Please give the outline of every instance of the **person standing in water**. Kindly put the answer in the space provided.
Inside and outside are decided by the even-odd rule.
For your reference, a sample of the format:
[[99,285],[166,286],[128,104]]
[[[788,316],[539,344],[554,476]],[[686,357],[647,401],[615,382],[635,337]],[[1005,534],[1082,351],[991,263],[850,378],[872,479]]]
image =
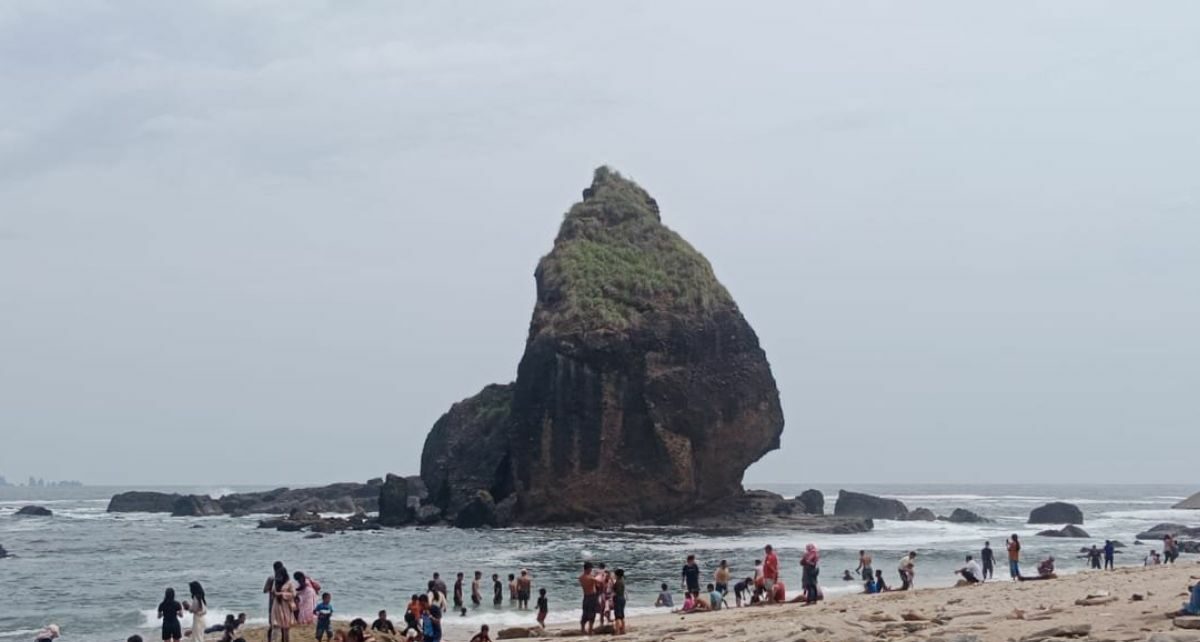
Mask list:
[[1019,566],[1021,546],[1019,540],[1018,535],[1014,533],[1008,541],[1006,545],[1008,556],[1010,577],[1014,581],[1019,580],[1021,576]]
[[464,581],[464,574],[458,571],[453,589],[453,603],[456,611],[460,611],[464,608],[463,604],[464,600],[464,589],[463,585]]
[[906,591],[913,587],[914,582],[916,553],[915,551],[911,551],[905,556],[901,558],[898,569],[902,584],[899,590]]
[[517,592],[518,608],[524,610],[528,610],[532,589],[532,579],[527,570],[522,568],[517,583]]
[[819,556],[818,550],[814,544],[810,543],[806,545],[806,551],[800,562],[802,570],[802,588],[804,595],[804,604],[815,604],[818,600],[818,594]]
[[545,622],[548,612],[548,600],[546,592],[546,589],[539,589],[539,596],[536,603],[537,615],[537,621],[540,627],[543,629],[545,628]]
[[200,582],[196,581],[189,582],[189,590],[191,599],[188,606],[193,618],[190,639],[193,642],[204,642],[204,633],[206,626],[207,605],[205,592]]
[[1106,540],[1103,551],[1104,559],[1104,570],[1114,570],[1115,544],[1110,540]]
[[171,641],[178,642],[182,637],[180,620],[183,610],[181,605],[176,599],[174,588],[167,588],[164,593],[164,597],[157,609],[157,617],[162,620],[162,641],[167,642]]
[[698,593],[700,589],[700,569],[696,561],[695,555],[689,554],[682,569],[682,583],[685,589],[689,593]]
[[728,593],[730,580],[732,575],[727,560],[721,560],[717,570],[714,575],[715,590],[724,596]]
[[613,595],[613,606],[614,614],[613,619],[614,635],[623,635],[626,631],[625,619],[626,597],[626,589],[623,569],[619,568],[614,571],[614,579],[612,587]]
[[580,622],[581,632],[591,636],[594,626],[598,604],[597,581],[593,573],[593,566],[591,562],[585,562],[583,566],[583,573],[577,578],[583,594],[581,622]]
[[981,580],[992,579],[994,574],[994,551],[990,546],[990,541],[985,541],[985,544],[981,552],[980,556],[982,564],[982,575]]
[[872,566],[873,562],[872,556],[868,554],[865,550],[860,550],[858,564],[855,571],[859,573],[864,582],[873,581],[874,575]]
[[481,584],[482,580],[482,573],[479,571],[474,571],[474,578],[471,585],[471,599],[474,607],[479,607],[482,602]]
[[492,574],[493,592],[493,606],[496,608],[500,608],[503,603],[503,585],[498,574]]
[[768,603],[774,602],[774,586],[779,580],[779,560],[771,545],[765,546],[765,555],[763,563],[763,585],[766,592],[766,598]]

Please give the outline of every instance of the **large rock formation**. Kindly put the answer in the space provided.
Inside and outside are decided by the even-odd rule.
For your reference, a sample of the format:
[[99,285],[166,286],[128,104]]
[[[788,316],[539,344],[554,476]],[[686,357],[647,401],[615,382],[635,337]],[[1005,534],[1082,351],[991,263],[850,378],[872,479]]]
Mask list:
[[820,490],[814,489],[807,489],[796,498],[804,505],[806,513],[814,515],[824,515],[825,498],[823,494]]
[[741,495],[744,469],[778,445],[784,422],[774,378],[756,335],[703,256],[661,222],[658,204],[640,187],[607,168],[599,168],[582,199],[568,211],[551,251],[536,269],[537,300],[515,384],[490,387],[453,407],[431,430],[422,457],[422,474],[432,499],[453,523],[470,506],[469,522],[477,522],[487,507],[482,491],[496,504],[496,515],[509,515],[523,523],[670,520],[694,508]]
[[909,510],[900,500],[878,497],[867,494],[844,490],[840,490],[835,506],[834,512],[835,516],[859,517],[875,519],[902,520],[908,516]]
[[1085,523],[1082,511],[1075,505],[1064,502],[1052,502],[1032,510],[1028,522],[1030,524],[1072,524],[1076,525]]
[[1200,527],[1189,527],[1185,525],[1172,523],[1160,523],[1148,530],[1137,534],[1135,537],[1141,540],[1160,540],[1167,535],[1178,538],[1200,538]]
[[165,493],[149,491],[129,491],[114,495],[111,499],[106,512],[134,512],[167,513],[173,512],[175,503],[183,496],[176,493]]

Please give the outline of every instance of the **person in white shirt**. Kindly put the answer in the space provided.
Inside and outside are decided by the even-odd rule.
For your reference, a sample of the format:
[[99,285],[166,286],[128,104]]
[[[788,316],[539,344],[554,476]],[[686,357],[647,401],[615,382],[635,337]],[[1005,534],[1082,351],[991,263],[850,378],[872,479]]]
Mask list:
[[982,570],[980,566],[970,554],[965,557],[966,564],[955,572],[960,574],[968,584],[972,584],[979,583],[982,576]]

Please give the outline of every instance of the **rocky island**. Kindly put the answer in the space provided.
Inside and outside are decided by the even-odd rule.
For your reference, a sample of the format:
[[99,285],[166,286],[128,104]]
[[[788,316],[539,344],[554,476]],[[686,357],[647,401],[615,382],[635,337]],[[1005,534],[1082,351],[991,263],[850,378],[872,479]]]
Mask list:
[[[424,445],[419,476],[388,475],[378,486],[353,492],[352,507],[373,510],[359,499],[371,494],[382,526],[446,523],[460,527],[505,526],[515,524],[581,524],[688,523],[717,526],[783,525],[820,532],[860,532],[872,528],[871,514],[853,513],[824,516],[824,497],[814,489],[793,500],[762,491],[747,493],[741,484],[746,468],[780,445],[784,419],[776,383],[758,337],[706,259],[683,238],[663,224],[658,203],[642,187],[603,166],[565,216],[550,252],[540,260],[535,271],[536,301],[515,382],[491,385],[455,405],[432,426]],[[263,496],[221,498],[136,495],[114,500],[110,510],[139,506],[185,515],[293,512],[292,519],[271,521],[292,530],[322,508],[308,495],[289,497],[282,489]]]

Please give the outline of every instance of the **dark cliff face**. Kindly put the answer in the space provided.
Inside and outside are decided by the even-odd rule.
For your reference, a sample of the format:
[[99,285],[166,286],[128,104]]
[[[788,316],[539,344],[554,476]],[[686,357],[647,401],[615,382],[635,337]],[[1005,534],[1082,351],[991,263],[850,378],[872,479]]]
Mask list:
[[657,203],[639,186],[602,167],[580,201],[567,213],[552,251],[540,261],[536,272],[537,302],[515,384],[491,387],[452,408],[431,430],[422,459],[422,474],[433,500],[450,517],[482,489],[499,502],[515,499],[514,518],[524,523],[664,519],[739,493],[744,469],[778,445],[784,423],[776,384],[757,337],[702,255],[661,222]]

